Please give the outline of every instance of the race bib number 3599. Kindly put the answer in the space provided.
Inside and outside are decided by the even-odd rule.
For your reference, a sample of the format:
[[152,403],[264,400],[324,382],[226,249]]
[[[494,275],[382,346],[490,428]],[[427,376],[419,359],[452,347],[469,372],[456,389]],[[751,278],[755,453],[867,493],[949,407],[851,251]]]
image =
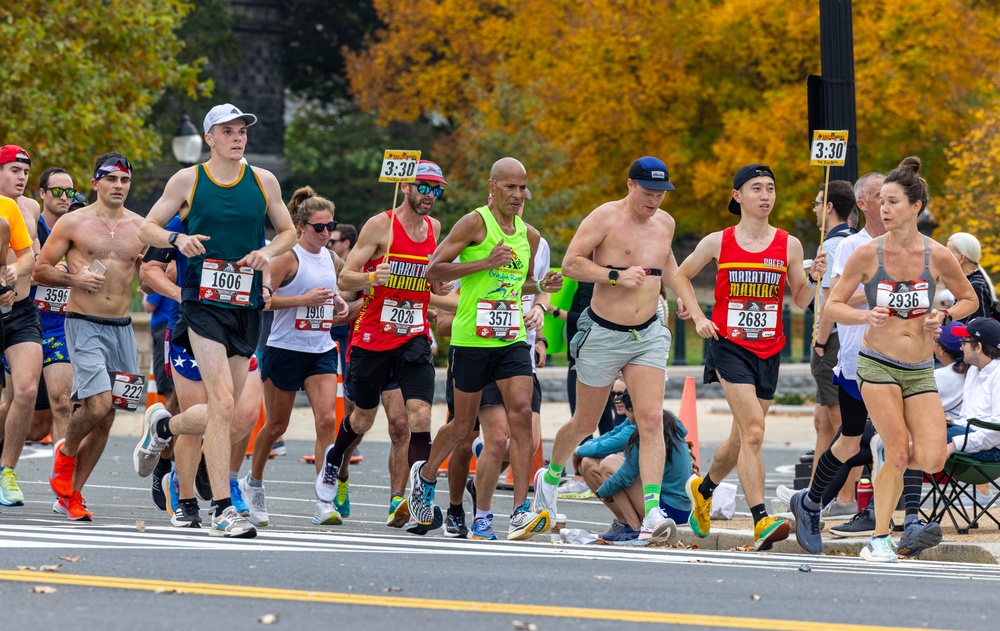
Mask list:
[[202,264],[201,285],[199,291],[199,298],[206,301],[242,306],[250,306],[250,294],[254,277],[254,269],[247,266],[240,266],[233,262],[214,259],[205,259]]

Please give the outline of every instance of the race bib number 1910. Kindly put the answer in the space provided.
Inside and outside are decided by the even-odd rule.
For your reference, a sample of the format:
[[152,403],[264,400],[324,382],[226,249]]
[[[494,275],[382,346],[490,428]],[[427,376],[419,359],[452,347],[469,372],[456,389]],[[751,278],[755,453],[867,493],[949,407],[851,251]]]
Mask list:
[[297,330],[308,331],[329,331],[332,327],[332,323],[334,310],[333,303],[333,296],[327,299],[325,304],[318,306],[304,306],[296,308],[295,327]]

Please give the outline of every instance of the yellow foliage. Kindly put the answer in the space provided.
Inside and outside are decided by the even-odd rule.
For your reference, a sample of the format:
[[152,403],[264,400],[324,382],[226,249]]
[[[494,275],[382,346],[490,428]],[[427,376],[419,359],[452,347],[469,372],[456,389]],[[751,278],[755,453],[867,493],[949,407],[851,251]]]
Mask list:
[[165,89],[177,86],[192,95],[203,92],[205,85],[197,81],[198,68],[177,63],[174,58],[183,45],[175,34],[192,5],[180,0],[82,0],[71,2],[56,0],[6,3],[0,11],[0,60],[0,144],[19,144],[33,155],[32,186],[45,168],[58,165],[85,182],[89,181],[95,157],[104,151],[119,150],[136,163],[147,163],[157,156],[162,140],[153,129],[145,126],[146,116]]
[[[810,218],[809,204],[824,173],[808,164],[806,75],[820,73],[818,3],[802,0],[775,3],[771,0],[679,0],[651,3],[626,0],[414,0],[403,5],[375,0],[385,26],[365,52],[349,58],[349,79],[361,105],[385,122],[433,114],[448,119],[455,132],[437,152],[447,156],[446,168],[459,172],[448,193],[482,199],[486,167],[507,152],[529,165],[529,185],[536,194],[536,224],[566,239],[580,218],[601,202],[624,195],[628,165],[638,156],[650,154],[663,158],[677,187],[664,203],[683,231],[701,233],[733,222],[726,209],[733,171],[750,161],[768,163],[776,172],[779,192],[774,221],[782,226]],[[942,159],[944,144],[968,130],[970,109],[991,99],[997,85],[995,56],[981,53],[997,49],[1000,21],[992,4],[943,0],[854,2],[854,19],[860,172],[891,169],[908,153],[923,156],[933,187],[949,179]]]

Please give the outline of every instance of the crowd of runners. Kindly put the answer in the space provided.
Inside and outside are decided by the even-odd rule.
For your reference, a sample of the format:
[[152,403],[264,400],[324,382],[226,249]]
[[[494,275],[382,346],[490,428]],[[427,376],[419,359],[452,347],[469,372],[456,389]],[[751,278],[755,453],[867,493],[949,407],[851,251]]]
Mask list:
[[[797,539],[808,552],[822,552],[821,510],[843,486],[858,453],[875,454],[875,525],[862,557],[877,562],[897,559],[888,521],[908,478],[940,470],[949,451],[932,357],[942,331],[976,341],[993,329],[953,328],[950,322],[993,313],[975,255],[937,244],[918,232],[918,217],[929,202],[918,159],[908,158],[894,171],[826,185],[833,228],[810,262],[799,239],[770,223],[776,200],[776,175],[764,164],[747,165],[735,173],[729,207],[736,225],[706,236],[682,263],[673,254],[674,218],[660,207],[675,186],[663,161],[647,155],[630,165],[623,198],[601,204],[580,223],[555,273],[548,244],[531,222],[529,173],[515,157],[497,159],[487,177],[483,203],[445,231],[431,212],[448,183],[439,165],[422,159],[398,206],[373,215],[359,231],[335,221],[335,204],[304,186],[285,203],[275,175],[244,160],[254,115],[226,103],[212,108],[202,123],[210,158],[175,174],[145,219],[125,208],[134,170],[126,156],[111,151],[96,158],[90,186],[97,198],[90,204],[64,169],[48,167],[39,178],[38,203],[24,193],[32,162],[29,151],[11,144],[0,148],[0,238],[4,249],[0,291],[5,384],[1,408],[0,504],[23,505],[16,469],[24,441],[51,434],[53,510],[74,521],[90,521],[101,508],[87,505],[84,485],[102,455],[117,410],[138,410],[145,392],[128,308],[137,276],[144,291],[177,302],[162,328],[162,371],[174,384],[166,403],[148,406],[132,463],[138,476],[151,477],[153,500],[177,527],[202,527],[200,499],[211,503],[206,526],[213,536],[249,538],[270,524],[264,479],[269,455],[288,427],[297,391],[304,390],[316,421],[314,524],[340,525],[350,514],[349,462],[384,406],[391,440],[386,526],[423,536],[443,527],[447,536],[495,540],[493,496],[499,476],[509,466],[514,488],[505,537],[522,541],[552,529],[569,461],[581,476],[574,489],[601,497],[616,517],[605,539],[615,542],[672,541],[680,524],[708,537],[713,492],[735,468],[752,515],[755,549],[766,550],[792,533],[791,520],[766,512],[761,454],[767,410],[774,397],[785,334],[781,317],[786,299],[808,308],[822,285],[813,367],[819,390],[816,465],[811,487],[789,498]],[[688,319],[707,344],[704,382],[720,382],[733,415],[732,431],[702,475],[692,466],[682,421],[662,408],[671,337],[663,304],[668,291],[677,297],[676,317]],[[540,333],[545,317],[562,317],[548,297],[562,288],[563,275],[581,283],[591,298],[572,314],[575,407],[572,418],[558,430],[547,465],[535,471],[532,463],[540,444],[540,385],[534,370],[544,365],[548,342]],[[449,333],[448,421],[432,434],[434,321],[438,334]],[[916,553],[940,541],[940,529],[909,512],[899,553]],[[717,268],[711,317],[700,308],[691,280],[711,263]],[[613,389],[623,425],[594,442]],[[246,474],[239,474],[263,400],[265,415]],[[435,502],[440,468],[449,470],[446,511]],[[341,419],[334,412],[339,372],[350,404]],[[948,286],[949,308],[934,308],[936,283]],[[469,522],[462,499],[467,492],[475,499]],[[813,207],[822,216],[823,189]],[[859,209],[867,223],[857,231]]]

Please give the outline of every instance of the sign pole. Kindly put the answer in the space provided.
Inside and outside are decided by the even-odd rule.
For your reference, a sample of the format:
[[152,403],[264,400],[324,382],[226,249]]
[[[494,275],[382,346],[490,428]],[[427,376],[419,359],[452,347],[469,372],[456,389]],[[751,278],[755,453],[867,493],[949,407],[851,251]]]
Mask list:
[[[823,197],[822,216],[820,222],[820,251],[823,252],[823,244],[826,234],[826,223],[828,192],[830,176],[830,167],[835,166],[844,166],[846,158],[848,134],[846,130],[836,131],[816,130],[813,134],[813,139],[811,147],[810,165],[825,167],[825,181],[823,191]],[[822,277],[817,280],[813,303],[816,315],[814,322],[812,334],[812,346],[816,344],[821,317],[820,295],[822,283]]]
[[401,182],[411,183],[415,181],[417,169],[420,159],[421,152],[409,150],[385,150],[379,178],[379,182],[395,182],[395,187],[392,206],[390,213],[390,227],[386,249],[383,258],[383,262],[387,261],[392,243],[394,219]]

